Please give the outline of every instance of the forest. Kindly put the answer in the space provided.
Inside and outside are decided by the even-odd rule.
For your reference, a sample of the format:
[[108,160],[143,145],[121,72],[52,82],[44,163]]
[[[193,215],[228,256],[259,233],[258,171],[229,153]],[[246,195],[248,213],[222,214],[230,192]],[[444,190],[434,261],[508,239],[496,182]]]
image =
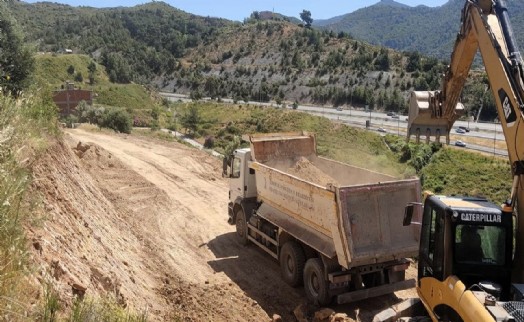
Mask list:
[[[446,61],[422,54],[416,49],[408,51],[397,51],[387,47],[371,45],[347,32],[312,28],[277,14],[254,12],[241,23],[217,18],[195,16],[160,2],[153,2],[129,8],[115,8],[101,9],[46,3],[29,4],[21,2],[14,2],[9,5],[14,16],[31,42],[42,52],[60,53],[67,48],[76,53],[88,55],[105,67],[111,81],[120,84],[134,83],[147,85],[163,91],[187,94],[196,99],[203,97],[232,98],[236,101],[274,101],[278,104],[307,103],[338,106],[345,105],[406,113],[408,93],[413,90],[431,90],[440,88],[440,79],[446,67]],[[471,73],[472,80],[465,89],[463,97],[469,116],[476,115],[483,105],[481,119],[492,120],[497,116],[490,94],[484,90],[487,80],[481,71]],[[382,6],[371,6],[378,10]]]

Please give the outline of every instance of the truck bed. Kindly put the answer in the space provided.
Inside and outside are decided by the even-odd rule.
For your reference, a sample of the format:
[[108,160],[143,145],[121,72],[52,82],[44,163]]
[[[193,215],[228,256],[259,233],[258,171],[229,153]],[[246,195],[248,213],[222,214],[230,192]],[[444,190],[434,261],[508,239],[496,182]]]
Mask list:
[[[262,216],[281,227],[285,226],[287,231],[298,239],[329,257],[337,256],[339,264],[348,269],[355,266],[377,263],[400,258],[415,256],[418,251],[419,227],[402,225],[405,206],[411,202],[419,202],[421,194],[419,179],[398,180],[390,176],[317,156],[314,149],[307,144],[307,136],[302,136],[297,143],[286,139],[281,142],[275,138],[269,142],[261,140],[252,145],[256,161],[249,166],[255,170],[258,199],[264,204]],[[262,162],[257,159],[257,145],[260,141],[263,153]],[[415,214],[414,220],[420,219],[420,214]],[[302,149],[293,148],[298,146]]]

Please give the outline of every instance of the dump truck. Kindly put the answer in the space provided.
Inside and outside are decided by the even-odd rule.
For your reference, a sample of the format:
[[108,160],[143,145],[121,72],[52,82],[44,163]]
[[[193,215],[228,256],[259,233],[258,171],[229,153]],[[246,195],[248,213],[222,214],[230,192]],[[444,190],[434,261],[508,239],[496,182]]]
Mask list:
[[294,288],[303,285],[308,300],[319,305],[327,305],[335,299],[340,304],[390,293],[415,286],[415,279],[405,279],[405,273],[410,264],[409,258],[418,254],[420,230],[414,226],[406,227],[402,225],[405,206],[410,203],[419,204],[421,199],[420,182],[417,178],[399,180],[387,175],[317,156],[315,135],[307,132],[259,134],[244,136],[244,140],[250,142],[250,147],[237,149],[224,159],[224,176],[229,177],[230,182],[228,211],[229,223],[236,226],[237,239],[243,245],[254,244],[279,261],[282,279]]

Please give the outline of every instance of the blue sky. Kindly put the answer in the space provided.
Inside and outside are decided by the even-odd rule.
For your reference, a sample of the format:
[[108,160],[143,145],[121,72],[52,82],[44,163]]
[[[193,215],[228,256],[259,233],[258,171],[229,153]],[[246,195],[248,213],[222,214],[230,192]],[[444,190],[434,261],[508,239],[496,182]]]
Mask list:
[[[205,16],[219,17],[241,21],[248,16],[254,11],[273,10],[278,13],[299,18],[299,14],[303,9],[311,11],[313,19],[325,19],[349,13],[363,7],[369,6],[379,1],[376,0],[368,1],[362,0],[163,0],[172,6],[190,13]],[[49,0],[51,1],[77,6],[108,7],[132,6],[149,2],[148,0]],[[411,6],[424,5],[432,7],[443,5],[448,0],[398,0],[396,1]],[[38,1],[32,0],[26,0],[26,2],[34,3]]]

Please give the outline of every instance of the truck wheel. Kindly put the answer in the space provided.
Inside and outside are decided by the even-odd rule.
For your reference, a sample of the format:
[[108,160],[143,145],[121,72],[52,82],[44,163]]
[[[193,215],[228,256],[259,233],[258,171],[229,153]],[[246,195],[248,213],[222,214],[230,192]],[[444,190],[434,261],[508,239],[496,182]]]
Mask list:
[[281,273],[282,277],[286,283],[293,287],[300,286],[303,282],[303,271],[305,263],[305,256],[304,252],[302,248],[296,241],[290,241],[284,244],[280,252],[280,261]]
[[324,272],[322,260],[318,258],[312,258],[307,261],[305,265],[304,272],[304,287],[306,296],[312,303],[321,306],[329,305],[331,301],[331,297],[329,293],[329,283],[325,280],[324,276]]
[[237,239],[241,245],[248,245],[249,241],[247,237],[247,224],[246,220],[245,215],[242,209],[238,209],[236,213],[235,219],[236,227]]

